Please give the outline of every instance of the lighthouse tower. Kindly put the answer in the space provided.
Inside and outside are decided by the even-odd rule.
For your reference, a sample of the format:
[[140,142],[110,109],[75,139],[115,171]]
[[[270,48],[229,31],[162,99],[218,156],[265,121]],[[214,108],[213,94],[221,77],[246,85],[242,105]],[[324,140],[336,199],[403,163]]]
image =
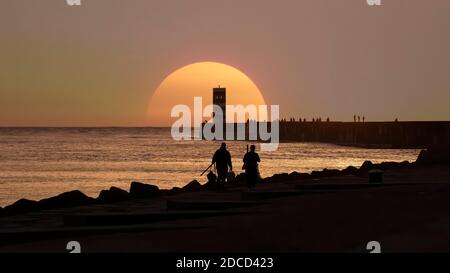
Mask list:
[[[216,105],[220,107],[222,111],[222,113],[215,113],[214,111],[214,121],[217,125],[216,121],[216,117],[218,121],[219,120],[222,119],[224,126],[226,122],[226,88],[222,88],[219,84],[219,87],[215,88],[213,88],[213,105]],[[222,115],[221,117],[218,115]]]

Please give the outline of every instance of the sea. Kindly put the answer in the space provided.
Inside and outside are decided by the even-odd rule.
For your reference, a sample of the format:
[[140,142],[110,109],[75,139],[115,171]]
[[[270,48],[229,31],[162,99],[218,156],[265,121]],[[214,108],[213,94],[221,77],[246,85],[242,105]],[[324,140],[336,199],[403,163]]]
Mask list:
[[[137,181],[153,184],[163,189],[183,186],[195,179],[205,184],[206,176],[199,176],[210,164],[213,153],[220,145],[220,141],[191,140],[187,141],[176,141],[172,139],[169,128],[0,128],[0,206],[6,206],[22,198],[38,200],[73,190],[79,190],[92,197],[97,197],[100,191],[114,186],[129,190],[130,182]],[[260,170],[262,177],[267,177],[276,173],[307,172],[325,169],[342,169],[351,165],[358,167],[367,159],[376,163],[386,161],[414,161],[420,151],[415,149],[371,149],[320,143],[281,143],[275,152],[260,152],[261,161]],[[247,145],[255,143],[240,141],[228,141],[227,145],[231,154],[235,172],[241,172],[243,158]]]

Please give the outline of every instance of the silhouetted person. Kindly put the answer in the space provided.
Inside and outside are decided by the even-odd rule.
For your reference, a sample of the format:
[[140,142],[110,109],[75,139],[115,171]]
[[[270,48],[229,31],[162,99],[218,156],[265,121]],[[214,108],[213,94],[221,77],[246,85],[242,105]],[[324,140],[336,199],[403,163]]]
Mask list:
[[355,124],[357,120],[357,116],[355,114],[354,117],[353,116],[354,119]]
[[362,121],[363,119],[363,124],[365,121],[365,116],[363,116]]
[[230,171],[232,171],[232,167],[231,156],[229,152],[226,148],[226,143],[222,143],[220,148],[216,151],[212,159],[212,164],[216,164],[216,168],[218,176],[217,179],[218,186],[219,188],[223,187],[226,180],[228,171],[228,166],[230,169]]
[[330,122],[330,118],[328,116],[326,122]]
[[243,159],[244,165],[243,169],[245,169],[246,176],[247,180],[247,184],[249,188],[253,188],[259,179],[258,164],[260,162],[260,158],[258,154],[255,151],[255,145],[251,145],[250,150],[250,151],[246,153]]

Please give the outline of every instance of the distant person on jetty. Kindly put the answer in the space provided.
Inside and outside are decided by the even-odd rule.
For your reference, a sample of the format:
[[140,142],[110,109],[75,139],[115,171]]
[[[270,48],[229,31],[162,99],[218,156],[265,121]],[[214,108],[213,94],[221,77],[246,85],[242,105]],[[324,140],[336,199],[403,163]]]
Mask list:
[[253,188],[259,179],[258,164],[261,161],[259,156],[255,151],[255,145],[251,145],[250,150],[250,151],[246,153],[243,159],[244,164],[243,169],[245,169],[246,176],[248,185],[249,188]]
[[226,148],[226,143],[222,143],[220,148],[214,153],[212,160],[212,164],[215,164],[218,176],[217,179],[218,186],[219,188],[223,187],[226,180],[228,171],[228,166],[230,169],[230,171],[232,171],[232,167],[231,156],[229,152]]

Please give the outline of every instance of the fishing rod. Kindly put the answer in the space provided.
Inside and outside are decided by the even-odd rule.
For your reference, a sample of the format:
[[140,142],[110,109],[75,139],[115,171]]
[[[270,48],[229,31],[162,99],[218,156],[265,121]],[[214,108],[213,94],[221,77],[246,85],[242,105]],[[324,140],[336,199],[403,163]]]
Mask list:
[[213,162],[209,167],[202,172],[200,176],[201,176],[209,170],[214,164]]

